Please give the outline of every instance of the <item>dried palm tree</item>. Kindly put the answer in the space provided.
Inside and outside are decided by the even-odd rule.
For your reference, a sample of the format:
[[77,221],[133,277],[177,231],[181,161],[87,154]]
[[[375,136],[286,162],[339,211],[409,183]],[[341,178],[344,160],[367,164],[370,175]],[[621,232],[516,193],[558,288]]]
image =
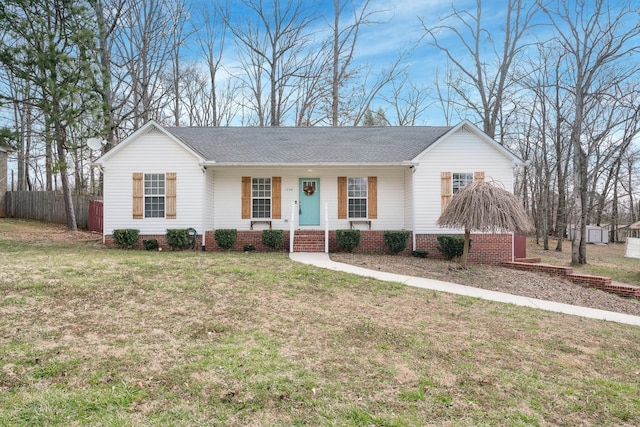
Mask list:
[[523,232],[533,230],[533,226],[518,197],[491,182],[476,181],[468,185],[463,189],[456,193],[436,223],[442,227],[464,229],[464,239],[463,254],[461,258],[461,266],[467,269],[467,264],[470,236],[471,231],[488,232],[506,231]]

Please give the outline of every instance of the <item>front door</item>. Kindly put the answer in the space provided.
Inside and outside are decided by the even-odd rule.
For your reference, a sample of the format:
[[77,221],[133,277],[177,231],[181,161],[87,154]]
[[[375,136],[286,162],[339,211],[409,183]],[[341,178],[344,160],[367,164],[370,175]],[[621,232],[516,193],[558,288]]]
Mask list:
[[320,225],[320,205],[319,178],[299,178],[299,226],[316,226]]

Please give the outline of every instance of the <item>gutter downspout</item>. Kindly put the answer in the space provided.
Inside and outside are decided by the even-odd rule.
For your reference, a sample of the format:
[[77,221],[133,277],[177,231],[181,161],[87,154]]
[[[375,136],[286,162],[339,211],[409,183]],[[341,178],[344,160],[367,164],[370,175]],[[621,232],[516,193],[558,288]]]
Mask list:
[[415,188],[415,178],[416,166],[411,166],[410,170],[412,174],[411,177],[411,201],[412,205],[411,210],[412,208],[411,219],[412,223],[411,227],[412,231],[412,249],[415,253],[417,244],[416,231],[416,211]]
[[202,202],[201,225],[202,235],[201,250],[204,251],[206,250],[206,229],[207,207],[207,167],[204,165],[200,165],[203,173],[202,198]]

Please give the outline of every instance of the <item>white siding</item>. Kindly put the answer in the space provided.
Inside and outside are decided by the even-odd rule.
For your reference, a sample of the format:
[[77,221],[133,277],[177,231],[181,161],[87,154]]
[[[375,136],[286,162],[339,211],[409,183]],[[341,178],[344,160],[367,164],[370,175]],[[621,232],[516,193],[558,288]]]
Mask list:
[[[320,187],[321,223],[319,227],[307,227],[311,229],[324,229],[325,220],[324,209],[325,203],[328,203],[329,229],[349,229],[349,220],[337,220],[337,176],[358,177],[376,176],[378,188],[378,219],[372,220],[372,229],[379,230],[404,229],[406,214],[405,209],[404,168],[366,168],[350,169],[328,168],[315,168],[311,171],[297,168],[229,168],[219,167],[207,173],[212,173],[215,199],[213,210],[214,228],[234,228],[247,231],[250,227],[250,220],[241,218],[241,176],[263,177],[282,176],[282,219],[272,221],[272,228],[277,229],[288,229],[291,217],[292,203],[298,199],[299,189],[299,178],[320,178]],[[265,228],[260,223],[254,229]]]
[[[111,157],[104,169],[104,235],[110,235],[114,229],[131,228],[140,230],[140,234],[165,234],[167,228],[195,228],[199,234],[204,231],[203,214],[204,207],[203,194],[204,176],[196,157],[161,132],[151,127],[151,131],[140,136]],[[134,172],[147,173],[157,173],[176,172],[176,193],[177,215],[176,219],[153,218],[133,219],[132,212],[132,176]]]
[[420,165],[416,166],[415,179],[415,196],[416,234],[442,233],[443,229],[437,226],[436,222],[441,213],[441,172],[468,172],[485,171],[485,181],[494,181],[510,192],[513,192],[513,164],[511,160],[476,135],[462,128],[461,130],[451,135],[426,152],[418,160]]
[[412,230],[413,218],[413,205],[414,207],[413,198],[413,173],[414,169],[405,169],[404,180],[404,193],[405,229]]

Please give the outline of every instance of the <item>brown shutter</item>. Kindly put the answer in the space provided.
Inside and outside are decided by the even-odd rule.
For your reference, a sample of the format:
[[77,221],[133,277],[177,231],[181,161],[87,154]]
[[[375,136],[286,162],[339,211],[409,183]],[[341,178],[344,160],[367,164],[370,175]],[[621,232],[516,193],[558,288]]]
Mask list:
[[281,177],[272,177],[272,213],[271,215],[272,219],[281,219]]
[[338,177],[338,219],[347,219],[347,177]]
[[176,205],[176,172],[167,172],[166,175],[166,219],[176,219],[177,206]]
[[377,177],[367,177],[368,185],[368,219],[377,219]]
[[251,177],[242,177],[242,210],[241,214],[242,219],[251,219],[251,184],[252,182]]
[[143,217],[144,196],[143,179],[143,173],[133,173],[133,219],[142,219]]
[[444,212],[450,201],[452,196],[452,172],[441,172],[441,211]]
[[485,178],[485,173],[484,171],[480,171],[478,172],[474,172],[474,182],[484,182]]

